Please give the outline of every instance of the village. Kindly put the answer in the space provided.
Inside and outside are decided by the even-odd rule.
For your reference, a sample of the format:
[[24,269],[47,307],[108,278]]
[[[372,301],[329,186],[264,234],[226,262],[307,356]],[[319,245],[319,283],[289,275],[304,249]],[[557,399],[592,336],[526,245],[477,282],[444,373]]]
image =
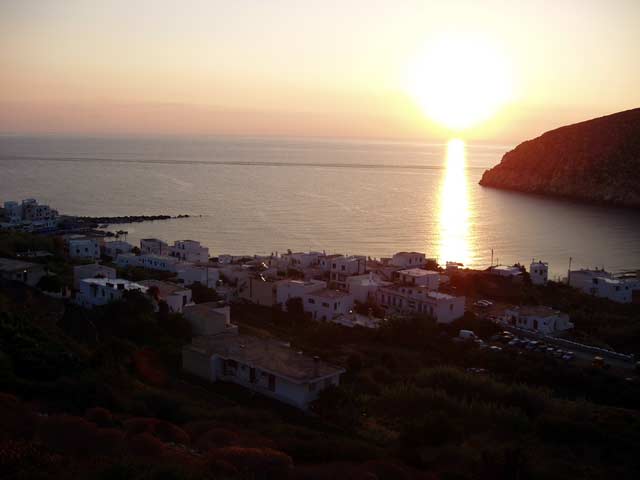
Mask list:
[[[285,312],[290,309],[301,310],[308,319],[319,322],[330,322],[349,328],[377,329],[393,317],[424,316],[443,326],[462,319],[467,311],[504,329],[502,334],[483,341],[473,330],[463,329],[458,332],[456,341],[473,342],[489,352],[498,352],[507,347],[546,353],[571,362],[578,356],[592,365],[604,366],[611,362],[632,368],[635,360],[633,355],[580,343],[567,338],[574,326],[568,314],[545,305],[516,305],[497,302],[494,298],[468,298],[456,292],[455,280],[477,272],[516,285],[524,282],[543,287],[549,283],[549,264],[533,260],[527,269],[522,266],[492,266],[482,271],[473,271],[454,261],[440,267],[436,259],[419,252],[398,252],[387,258],[376,259],[362,255],[328,254],[324,252],[289,252],[264,256],[210,255],[209,249],[196,240],[179,240],[170,245],[158,238],[141,239],[139,245],[85,233],[62,233],[64,254],[73,264],[73,287],[63,287],[56,295],[88,310],[121,299],[131,291],[148,297],[156,309],[167,308],[169,312],[181,314],[192,324],[193,340],[182,348],[182,367],[187,372],[212,382],[232,382],[264,395],[305,410],[324,388],[338,384],[345,369],[292,349],[285,340],[264,339],[240,333],[231,316],[230,305],[247,304]],[[567,284],[587,294],[620,303],[638,302],[640,298],[640,280],[636,277],[616,278],[605,270],[582,270],[568,271]],[[17,281],[36,288],[49,273],[42,264],[32,261],[47,252],[27,251],[15,259],[0,258],[1,279]],[[55,224],[57,212],[30,199],[21,203],[5,202],[5,215],[10,218],[3,228],[29,223],[48,230]],[[195,303],[191,292],[195,285],[210,289],[217,300]],[[120,274],[134,269],[148,271],[143,280],[132,281]]]

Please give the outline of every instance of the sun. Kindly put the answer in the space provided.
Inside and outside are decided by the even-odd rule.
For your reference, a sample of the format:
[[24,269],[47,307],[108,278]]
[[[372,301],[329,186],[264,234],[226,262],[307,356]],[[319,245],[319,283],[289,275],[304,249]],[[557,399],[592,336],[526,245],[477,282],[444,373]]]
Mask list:
[[512,93],[512,83],[507,61],[499,49],[482,36],[464,35],[442,35],[428,43],[410,64],[407,82],[407,90],[420,106],[426,116],[432,120],[453,131],[464,131],[489,119],[510,100]]

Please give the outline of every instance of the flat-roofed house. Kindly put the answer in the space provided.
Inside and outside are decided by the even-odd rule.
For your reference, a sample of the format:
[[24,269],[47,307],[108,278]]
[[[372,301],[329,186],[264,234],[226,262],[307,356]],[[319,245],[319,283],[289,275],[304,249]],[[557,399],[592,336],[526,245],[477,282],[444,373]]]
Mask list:
[[184,370],[213,382],[222,381],[234,383],[261,394],[301,409],[306,410],[311,402],[317,398],[319,392],[330,386],[339,384],[340,377],[346,370],[321,361],[316,357],[307,356],[274,339],[265,339],[244,335],[214,335],[194,338],[191,344],[184,347],[182,351],[183,365]]
[[165,302],[169,308],[169,311],[175,313],[180,313],[183,311],[183,307],[191,303],[192,303],[192,293],[190,289],[183,286],[158,280],[150,279],[152,280],[144,280],[138,283],[146,288],[150,294],[154,290],[157,294],[157,300]]
[[156,238],[147,238],[140,240],[140,250],[141,254],[145,254],[162,255],[160,256],[169,255],[170,251],[168,244],[161,240]]
[[394,273],[394,280],[402,284],[417,286],[424,286],[432,290],[437,290],[439,287],[440,276],[439,272],[432,271],[419,268],[408,269],[400,270]]
[[399,252],[394,254],[389,263],[394,266],[404,268],[423,267],[426,261],[426,256],[424,253],[416,252]]
[[327,287],[327,282],[320,280],[298,280],[288,279],[277,282],[276,301],[286,312],[288,299],[299,298],[302,300],[305,294],[324,289]]
[[240,279],[238,281],[238,294],[239,298],[246,300],[257,305],[272,307],[277,304],[277,290],[279,281],[268,279],[260,275],[255,276],[250,276],[244,280]]
[[574,328],[574,326],[570,319],[568,314],[559,311],[545,306],[520,306],[505,310],[503,318],[506,322],[516,327],[544,334],[553,334]]
[[181,240],[179,241],[175,241],[173,246],[170,249],[169,255],[176,257],[185,262],[208,262],[209,258],[209,248],[201,245],[199,241],[191,240]]
[[354,300],[352,294],[343,291],[326,289],[316,291],[307,293],[303,295],[303,307],[304,311],[310,314],[313,320],[330,321],[339,316],[350,313],[353,307]]
[[140,284],[123,279],[97,278],[88,278],[80,280],[80,288],[75,298],[76,303],[86,308],[91,308],[95,306],[104,305],[108,303],[122,298],[125,292],[130,291],[138,291],[145,294],[148,289]]
[[133,245],[125,241],[119,240],[110,241],[104,242],[103,247],[104,254],[113,258],[114,259],[120,254],[130,253],[133,249]]
[[372,272],[368,274],[360,275],[348,277],[346,280],[348,292],[353,295],[354,301],[357,301],[361,303],[366,303],[371,300],[375,300],[375,295],[378,289],[382,287],[391,285],[392,283],[381,279],[380,277]]
[[183,315],[190,323],[192,327],[192,333],[195,335],[212,335],[226,333],[237,334],[238,330],[237,326],[231,323],[230,318],[230,306],[220,306],[219,302],[205,302],[205,303],[186,305],[183,309]]
[[439,323],[449,323],[463,316],[465,308],[465,297],[458,297],[435,291],[423,286],[413,287],[414,286],[395,285],[379,289],[376,295],[376,300],[378,304],[387,311],[403,313],[404,314],[417,314],[428,315],[432,317]]
[[0,258],[0,278],[5,280],[16,281],[32,286],[36,286],[42,277],[46,276],[46,270],[44,266],[40,264],[5,258]]
[[74,266],[73,270],[74,280],[74,289],[78,290],[80,287],[80,281],[87,278],[104,278],[115,279],[117,275],[114,268],[96,263],[91,264],[81,265]]
[[215,288],[220,277],[220,270],[206,264],[195,264],[183,263],[178,268],[178,278],[183,282],[185,286],[189,286],[195,283],[199,283],[210,288]]

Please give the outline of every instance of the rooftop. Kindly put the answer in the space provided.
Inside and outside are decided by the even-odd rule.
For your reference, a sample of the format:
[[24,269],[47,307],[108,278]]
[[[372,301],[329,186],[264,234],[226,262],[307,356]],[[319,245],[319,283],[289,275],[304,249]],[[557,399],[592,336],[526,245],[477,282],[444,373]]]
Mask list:
[[399,256],[420,255],[424,255],[423,253],[412,251],[414,252],[410,252],[402,251],[403,252],[398,252],[393,255],[395,256]]
[[510,309],[510,310],[514,310],[519,312],[519,314],[529,316],[547,317],[559,315],[563,313],[548,306],[536,305],[538,306],[524,305],[526,306],[521,306]]
[[32,263],[19,260],[10,259],[6,258],[0,258],[0,271],[7,272],[12,272],[20,270],[24,270],[35,266],[39,266],[39,264]]
[[323,289],[318,291],[309,293],[308,295],[321,298],[335,299],[350,296],[350,294],[342,291],[329,289]]
[[296,383],[304,383],[344,372],[345,370],[314,359],[299,353],[279,341],[271,339],[265,339],[244,335],[218,335],[214,336],[194,337],[192,345],[185,347],[194,349],[208,355],[217,355],[223,358],[235,360],[240,363],[247,364],[286,378]]
[[137,283],[124,279],[117,278],[113,279],[105,278],[89,278],[87,279],[82,279],[80,283],[86,283],[100,286],[104,286],[117,289],[121,285],[123,290],[140,290],[146,292],[147,288],[143,285],[141,283]]
[[160,298],[165,298],[171,295],[176,293],[183,292],[188,289],[182,286],[175,284],[158,280],[151,279],[149,280],[143,280],[138,283],[143,286],[148,288],[155,287],[158,289]]
[[439,275],[439,273],[431,270],[427,270],[418,268],[410,268],[412,269],[407,269],[398,271],[397,273],[414,277],[419,277],[429,275]]

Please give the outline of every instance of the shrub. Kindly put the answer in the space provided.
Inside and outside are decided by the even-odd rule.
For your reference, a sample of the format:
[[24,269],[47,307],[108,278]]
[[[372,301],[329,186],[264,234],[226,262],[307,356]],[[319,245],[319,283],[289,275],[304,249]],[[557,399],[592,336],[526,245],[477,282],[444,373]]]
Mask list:
[[162,442],[149,433],[142,433],[133,436],[127,440],[127,450],[132,456],[147,458],[158,458],[162,456],[164,452],[164,446]]
[[110,411],[104,408],[99,407],[95,407],[87,410],[85,414],[85,418],[89,421],[95,424],[100,427],[109,427],[113,426],[114,422],[113,416]]
[[291,468],[293,463],[290,457],[279,451],[267,448],[224,447],[219,449],[211,450],[208,457],[211,460],[221,460],[232,465],[240,472],[252,474],[254,479],[280,479],[287,476]]

